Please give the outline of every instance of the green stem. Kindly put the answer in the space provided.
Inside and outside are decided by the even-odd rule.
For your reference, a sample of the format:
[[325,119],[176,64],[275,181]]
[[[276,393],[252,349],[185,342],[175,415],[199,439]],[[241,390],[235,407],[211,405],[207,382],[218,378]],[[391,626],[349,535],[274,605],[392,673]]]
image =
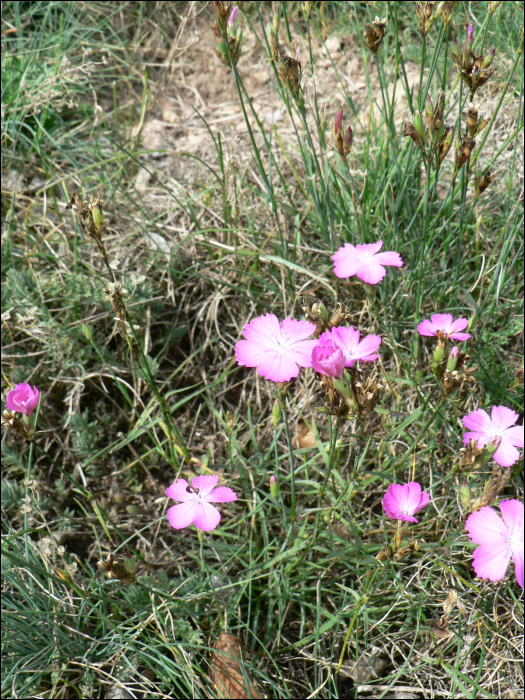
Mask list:
[[335,427],[331,432],[331,437],[329,457],[325,479],[318,497],[318,506],[314,532],[314,534],[311,542],[300,557],[287,568],[286,573],[287,575],[302,562],[305,557],[315,544],[318,535],[322,503],[322,499],[328,483],[334,462],[338,435],[341,420],[337,417]]
[[295,481],[295,474],[294,457],[289,426],[286,408],[286,402],[283,390],[279,387],[278,394],[279,402],[284,422],[286,438],[288,447],[291,479],[291,517],[292,525],[295,521],[296,515],[296,504]]
[[427,422],[424,426],[419,434],[415,439],[412,446],[409,449],[403,456],[399,462],[393,466],[395,472],[416,449],[421,439],[426,433],[440,409],[447,400],[447,397],[442,397],[436,408]]

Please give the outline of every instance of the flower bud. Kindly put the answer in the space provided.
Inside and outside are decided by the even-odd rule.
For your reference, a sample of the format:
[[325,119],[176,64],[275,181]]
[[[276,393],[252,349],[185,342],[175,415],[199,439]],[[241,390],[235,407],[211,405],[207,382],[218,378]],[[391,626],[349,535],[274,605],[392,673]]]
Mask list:
[[431,99],[427,96],[425,103],[425,110],[426,120],[429,127],[431,126],[433,119],[434,108]]
[[338,136],[342,128],[343,110],[340,106],[336,114],[334,122],[334,133],[336,137]]
[[462,507],[465,512],[469,512],[471,508],[471,491],[466,480],[464,480],[462,485],[460,488],[460,498]]
[[229,28],[232,27],[237,19],[238,15],[238,8],[236,5],[231,12],[227,23]]
[[484,447],[484,448],[480,455],[477,456],[475,462],[477,466],[481,466],[485,464],[491,460],[498,449],[500,445],[501,438],[497,437]]
[[488,68],[491,64],[495,56],[495,52],[496,50],[494,47],[487,56],[484,61],[482,65],[482,69],[484,69]]
[[455,371],[458,363],[459,348],[456,346],[451,348],[448,359],[446,369],[451,372]]
[[274,499],[278,499],[280,494],[280,488],[275,475],[270,476],[270,491],[271,495]]
[[353,132],[350,126],[346,129],[344,136],[344,144],[345,156],[349,152],[350,152],[353,140]]
[[275,399],[275,401],[272,410],[272,421],[274,429],[277,429],[281,419],[281,407],[278,399]]
[[425,131],[421,114],[417,109],[414,115],[413,125],[421,140],[424,144],[425,138]]

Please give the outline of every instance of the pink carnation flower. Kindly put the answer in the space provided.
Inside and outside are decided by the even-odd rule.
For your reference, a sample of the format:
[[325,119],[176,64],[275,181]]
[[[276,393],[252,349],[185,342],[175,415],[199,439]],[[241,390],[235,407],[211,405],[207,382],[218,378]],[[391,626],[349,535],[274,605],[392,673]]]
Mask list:
[[312,367],[312,352],[318,341],[314,339],[308,340],[317,328],[314,323],[287,318],[280,324],[275,314],[267,314],[254,319],[244,327],[243,334],[246,339],[236,342],[235,355],[239,365],[249,367],[256,367],[259,374],[267,379],[276,382],[285,382],[298,376],[300,367]]
[[168,521],[173,528],[180,529],[187,527],[192,523],[199,529],[203,531],[210,531],[216,528],[221,519],[221,513],[210,503],[219,502],[217,503],[231,502],[237,500],[237,494],[229,487],[221,487],[215,488],[219,477],[215,475],[203,475],[193,478],[192,485],[194,489],[199,489],[199,494],[193,491],[187,492],[188,482],[184,479],[179,479],[166,489],[165,493],[170,499],[183,502],[171,507],[167,512]]
[[346,359],[341,349],[337,347],[333,341],[330,333],[326,332],[320,337],[318,345],[312,350],[312,367],[321,374],[337,378],[341,378],[346,364]]
[[372,244],[362,244],[354,245],[347,243],[336,252],[331,258],[334,262],[334,274],[340,278],[347,278],[356,275],[360,279],[369,284],[378,284],[386,274],[385,265],[400,267],[404,264],[399,254],[393,251],[378,253],[383,244],[382,240]]
[[502,467],[510,467],[520,458],[517,448],[524,448],[524,426],[514,426],[520,415],[505,406],[493,406],[490,417],[483,409],[477,409],[463,418],[462,422],[469,431],[463,435],[463,443],[467,444],[470,439],[477,440],[477,447],[482,448],[493,441],[500,445],[492,458]]
[[9,391],[6,398],[6,408],[13,411],[20,412],[26,415],[31,415],[38,405],[40,396],[39,391],[35,385],[32,389],[29,383],[24,383],[15,385],[15,388]]
[[454,320],[452,314],[433,314],[430,320],[425,320],[418,324],[417,329],[420,335],[427,336],[437,336],[438,330],[446,334],[450,340],[465,341],[469,339],[471,334],[458,332],[468,327],[468,319],[464,318],[459,318]]
[[488,579],[493,582],[501,580],[505,576],[510,560],[514,560],[516,577],[520,587],[524,587],[524,504],[514,499],[500,501],[501,518],[493,508],[485,506],[470,515],[467,520],[465,526],[469,536],[474,543],[480,545],[473,552],[473,567],[476,574],[479,578]]
[[430,500],[430,495],[426,492],[421,492],[421,485],[416,482],[401,484],[391,484],[388,489],[382,502],[383,508],[387,516],[393,519],[418,523],[418,520],[412,515],[427,506]]
[[324,342],[322,343],[331,341],[335,347],[340,349],[345,358],[345,367],[353,367],[356,361],[365,362],[374,362],[379,356],[376,352],[382,341],[381,336],[371,335],[367,336],[360,342],[360,332],[351,327],[340,326],[325,332],[320,336],[319,341]]

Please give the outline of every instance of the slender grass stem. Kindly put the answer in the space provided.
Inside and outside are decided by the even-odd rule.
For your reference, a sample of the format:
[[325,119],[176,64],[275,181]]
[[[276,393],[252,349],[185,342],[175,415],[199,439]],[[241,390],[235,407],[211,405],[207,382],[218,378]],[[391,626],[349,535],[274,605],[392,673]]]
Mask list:
[[288,449],[290,467],[291,483],[291,518],[292,526],[295,522],[296,516],[296,499],[295,476],[295,468],[293,448],[291,439],[291,435],[289,427],[285,395],[282,389],[279,386],[278,393],[279,402],[284,423]]

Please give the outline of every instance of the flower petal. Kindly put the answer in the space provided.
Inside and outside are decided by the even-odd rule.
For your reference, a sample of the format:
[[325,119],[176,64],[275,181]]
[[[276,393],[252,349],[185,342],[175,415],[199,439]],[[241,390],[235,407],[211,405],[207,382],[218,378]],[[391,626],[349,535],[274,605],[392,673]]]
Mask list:
[[337,251],[331,258],[334,263],[334,274],[340,278],[346,278],[355,275],[361,264],[361,257],[355,247],[351,243],[347,243]]
[[497,450],[493,456],[494,461],[502,467],[510,467],[518,461],[520,455],[517,449],[506,438],[506,434],[504,433],[501,438],[501,442]]
[[315,339],[298,342],[285,351],[288,357],[302,367],[307,368],[312,366],[312,352],[318,341]]
[[389,251],[387,252],[385,251],[374,256],[374,261],[382,265],[394,266],[399,267],[403,266],[402,258],[397,252]]
[[210,492],[207,497],[207,502],[232,502],[237,500],[237,495],[234,490],[228,487],[217,487]]
[[505,440],[513,445],[518,448],[524,448],[524,426],[515,426],[505,430],[503,436]]
[[[373,355],[377,350],[381,344],[382,340],[381,336],[372,335],[368,335],[359,343],[356,349],[355,354],[355,358],[360,360],[365,358],[370,355]],[[377,355],[373,358],[376,359]]]
[[463,417],[462,421],[466,428],[471,431],[492,437],[493,433],[492,422],[486,412],[482,409],[478,409]]
[[512,554],[515,565],[515,572],[518,583],[524,589],[524,551],[522,546],[520,550],[514,547],[511,547]]
[[517,422],[519,415],[507,407],[501,406],[493,406],[491,413],[491,419],[492,423],[498,432],[511,427]]
[[268,338],[280,338],[280,326],[278,318],[273,314],[267,313],[267,314],[257,317],[244,326],[243,333],[244,337],[248,340],[267,342]]
[[440,330],[443,332],[448,334],[453,323],[453,315],[446,313],[444,314],[435,314],[431,316],[431,320],[435,328]]
[[256,367],[260,364],[266,361],[271,357],[275,356],[277,351],[276,348],[269,348],[263,345],[258,341],[239,340],[235,347],[235,356],[239,365],[247,367]]
[[484,506],[479,510],[472,513],[466,520],[465,527],[471,540],[476,544],[495,544],[499,542],[505,542],[507,535],[507,527],[495,510],[488,506]]
[[499,505],[502,517],[503,520],[509,531],[516,534],[523,533],[524,529],[524,503],[515,499],[507,499],[501,501]]
[[218,475],[200,475],[193,478],[192,483],[193,488],[199,489],[199,497],[202,499],[206,498],[211,491],[215,488],[217,484],[219,479]]
[[192,494],[187,491],[188,483],[185,479],[178,479],[165,490],[166,496],[174,500],[184,502],[192,499]]
[[511,553],[510,547],[504,541],[481,545],[473,552],[473,568],[479,578],[486,579],[495,582],[504,578],[510,561]]
[[436,329],[432,321],[426,319],[417,325],[417,329],[420,335],[431,337],[436,336]]
[[471,335],[467,333],[455,332],[452,333],[448,335],[451,340],[455,340],[459,342],[464,342],[470,339]]
[[190,525],[193,521],[194,515],[197,505],[195,501],[190,502],[186,502],[175,505],[168,509],[167,514],[168,521],[171,526],[176,529],[181,529]]
[[453,320],[449,327],[449,333],[461,331],[468,327],[469,322],[467,318],[461,317],[460,318]]
[[298,364],[289,357],[285,355],[276,355],[275,357],[264,361],[263,363],[258,366],[258,373],[265,378],[275,382],[283,382],[288,381],[298,376],[299,372]]
[[196,506],[193,518],[193,522],[197,528],[203,531],[210,531],[215,529],[221,520],[221,514],[216,508],[209,503],[201,503]]
[[372,260],[367,263],[359,267],[356,274],[359,279],[369,284],[377,284],[383,279],[386,274],[386,268]]
[[302,321],[286,317],[280,325],[282,341],[285,346],[303,341],[312,336],[316,329],[315,324],[307,321]]

